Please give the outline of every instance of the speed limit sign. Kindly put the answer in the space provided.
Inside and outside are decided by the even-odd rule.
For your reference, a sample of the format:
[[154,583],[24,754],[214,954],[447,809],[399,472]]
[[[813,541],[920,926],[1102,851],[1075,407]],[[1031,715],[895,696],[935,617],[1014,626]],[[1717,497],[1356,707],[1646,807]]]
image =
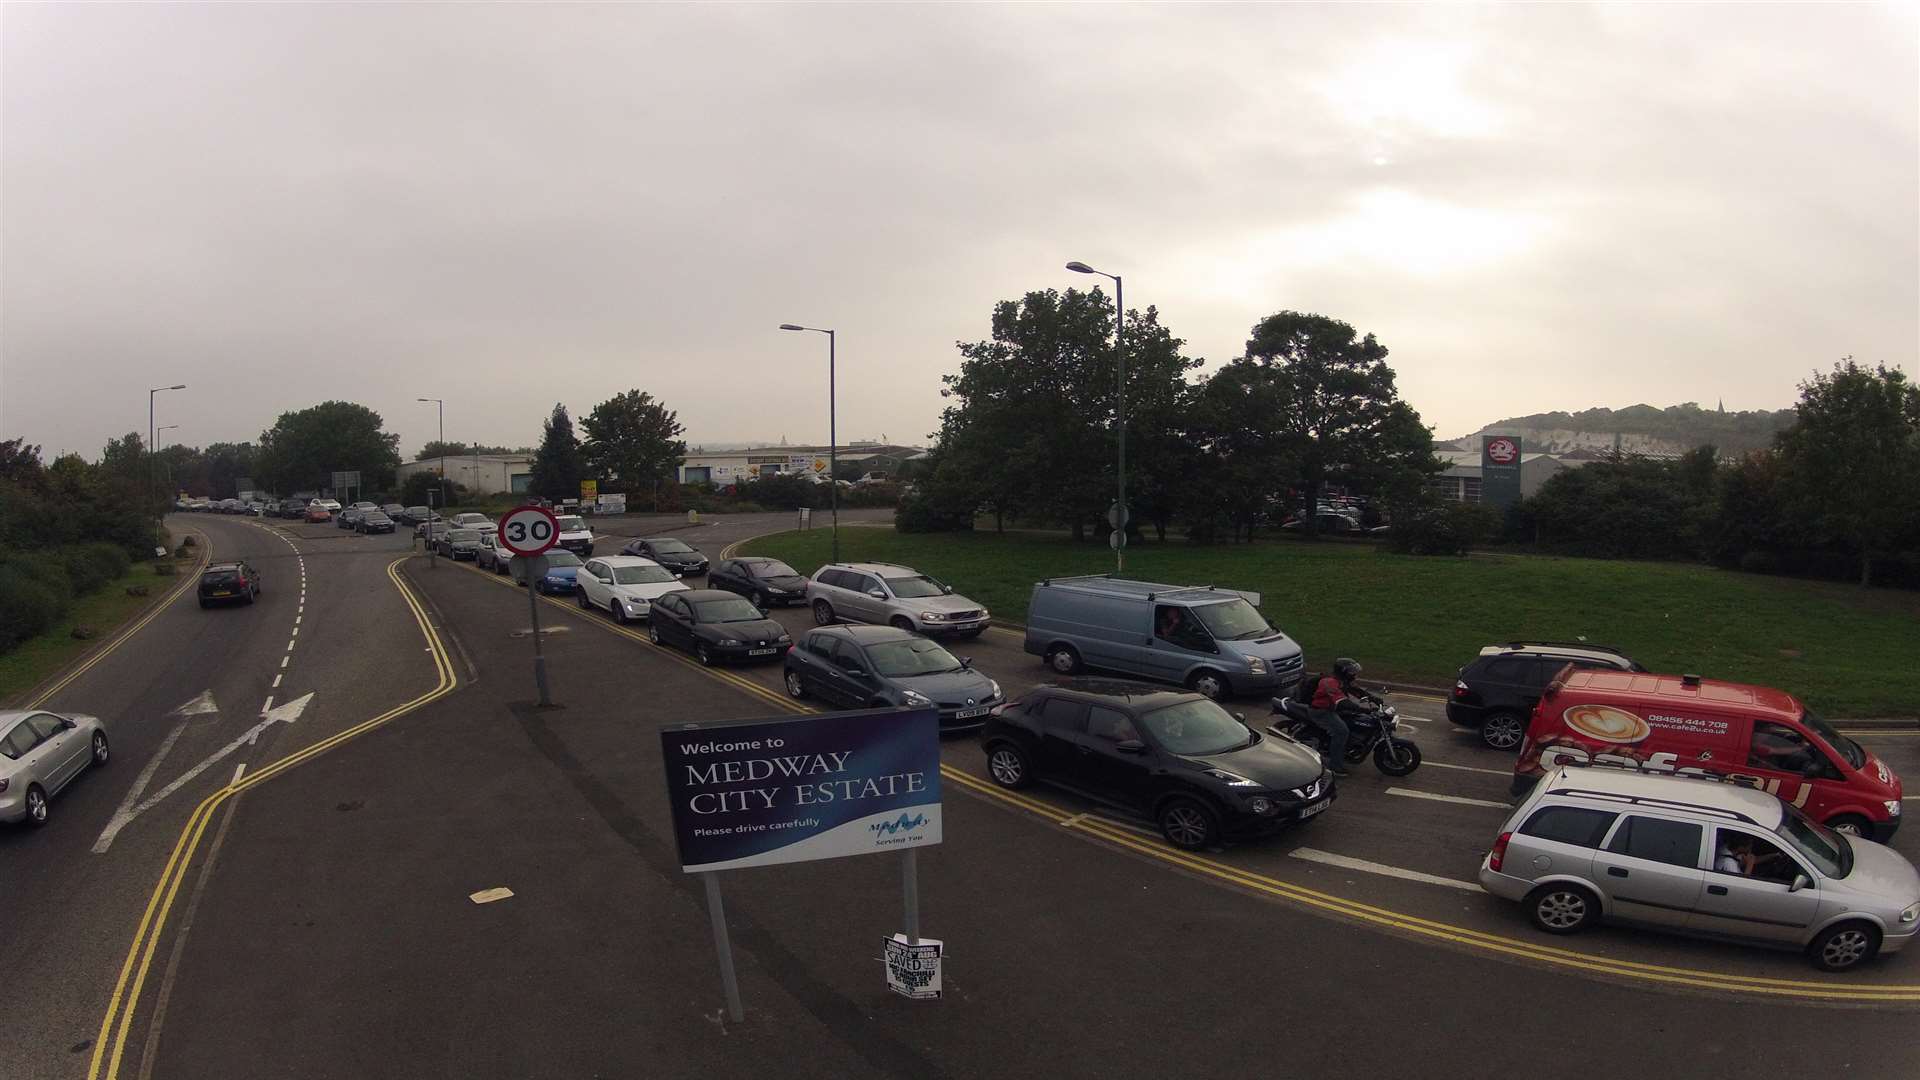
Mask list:
[[507,512],[501,519],[498,526],[498,542],[512,554],[522,557],[532,557],[544,553],[556,543],[559,529],[555,515],[541,506],[522,506]]

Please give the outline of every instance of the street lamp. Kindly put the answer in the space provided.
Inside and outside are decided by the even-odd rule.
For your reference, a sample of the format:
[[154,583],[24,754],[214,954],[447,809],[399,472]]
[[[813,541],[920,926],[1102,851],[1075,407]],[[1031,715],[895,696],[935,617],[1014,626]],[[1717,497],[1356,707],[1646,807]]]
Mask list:
[[438,410],[439,436],[438,441],[441,449],[440,462],[440,478],[441,510],[447,507],[446,466],[444,431],[444,403],[443,399],[420,397],[417,401],[423,403],[436,403]]
[[1114,528],[1119,535],[1116,548],[1116,571],[1123,570],[1125,533],[1127,523],[1125,453],[1126,444],[1125,405],[1125,361],[1122,340],[1124,313],[1122,277],[1096,270],[1081,261],[1071,261],[1064,267],[1071,272],[1108,277],[1115,285],[1116,322],[1115,333],[1116,382],[1116,420],[1118,455],[1117,464],[1118,501],[1116,505],[1120,517]]
[[[154,454],[154,398],[160,392],[186,389],[186,384],[177,384],[168,386],[149,389],[149,438],[147,444],[149,463],[149,493],[153,495],[153,488],[156,482],[156,458]],[[160,525],[157,517],[155,538],[158,542],[160,535]],[[156,544],[156,547],[164,547],[164,544]]]
[[818,332],[827,335],[829,340],[829,476],[831,527],[831,561],[838,563],[837,504],[837,431],[835,413],[835,366],[836,334],[834,330],[809,327],[788,323],[780,325],[779,329],[786,331]]

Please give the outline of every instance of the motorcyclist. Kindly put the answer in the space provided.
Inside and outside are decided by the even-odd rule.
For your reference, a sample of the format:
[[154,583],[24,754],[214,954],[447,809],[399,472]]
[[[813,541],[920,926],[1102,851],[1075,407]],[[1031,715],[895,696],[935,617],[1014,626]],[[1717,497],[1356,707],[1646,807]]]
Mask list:
[[1361,665],[1352,658],[1336,659],[1330,673],[1320,678],[1315,686],[1308,711],[1309,720],[1328,736],[1329,745],[1327,761],[1334,776],[1345,777],[1349,775],[1345,767],[1345,755],[1351,732],[1341,713],[1368,707],[1364,703],[1377,703],[1379,699],[1355,684],[1362,671]]

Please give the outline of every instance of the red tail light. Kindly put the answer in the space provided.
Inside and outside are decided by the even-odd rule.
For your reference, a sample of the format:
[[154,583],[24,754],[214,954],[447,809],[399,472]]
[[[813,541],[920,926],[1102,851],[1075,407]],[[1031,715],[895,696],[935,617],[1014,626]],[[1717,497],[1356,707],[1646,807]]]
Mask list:
[[248,583],[246,578],[243,576],[236,576],[234,583],[237,587],[246,587]]
[[1468,685],[1463,681],[1456,681],[1453,693],[1454,697],[1461,698],[1467,697],[1470,691]]
[[1504,858],[1512,833],[1504,831],[1497,839],[1491,851],[1488,861],[1489,869],[1497,872],[1501,870]]

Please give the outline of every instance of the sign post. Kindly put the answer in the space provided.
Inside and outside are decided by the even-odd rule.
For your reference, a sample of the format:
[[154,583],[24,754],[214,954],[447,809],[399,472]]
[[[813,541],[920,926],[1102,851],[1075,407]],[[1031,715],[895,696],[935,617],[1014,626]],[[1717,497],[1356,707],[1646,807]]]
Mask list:
[[534,673],[539,706],[551,705],[538,617],[538,582],[540,569],[532,561],[554,546],[559,533],[557,519],[549,510],[538,506],[522,506],[507,512],[499,522],[498,543],[523,562],[530,607],[530,626],[534,650]]
[[1519,435],[1498,435],[1484,437],[1482,460],[1482,502],[1502,507],[1509,507],[1519,502],[1522,494],[1522,443]]
[[681,726],[661,732],[666,782],[682,871],[702,874],[713,926],[716,952],[731,1017],[738,1022],[742,1014],[722,905],[718,871],[894,851],[901,852],[905,932],[884,939],[889,985],[910,998],[938,998],[940,942],[920,937],[916,848],[942,842],[938,718],[932,708],[906,708]]

